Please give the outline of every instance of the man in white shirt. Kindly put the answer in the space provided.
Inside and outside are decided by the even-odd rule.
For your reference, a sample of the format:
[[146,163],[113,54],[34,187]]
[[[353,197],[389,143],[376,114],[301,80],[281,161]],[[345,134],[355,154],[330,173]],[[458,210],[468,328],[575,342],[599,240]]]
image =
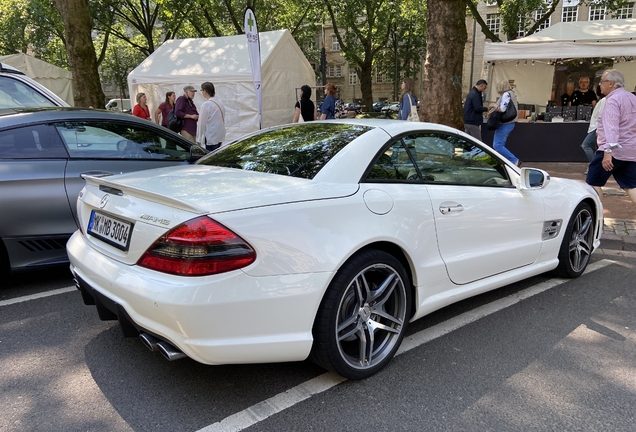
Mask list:
[[199,118],[196,139],[197,144],[211,151],[215,150],[220,147],[225,138],[226,131],[225,128],[225,115],[226,109],[222,102],[215,97],[215,86],[210,82],[204,82],[201,86],[201,94],[206,100],[201,106],[199,113]]
[[[598,119],[605,105],[606,99],[603,97],[594,107],[592,115],[590,120],[590,124],[588,130],[588,134],[581,145],[581,146],[585,152],[589,163],[593,160],[596,153],[597,147],[597,142],[596,131],[598,124]],[[586,168],[585,175],[588,171]]]

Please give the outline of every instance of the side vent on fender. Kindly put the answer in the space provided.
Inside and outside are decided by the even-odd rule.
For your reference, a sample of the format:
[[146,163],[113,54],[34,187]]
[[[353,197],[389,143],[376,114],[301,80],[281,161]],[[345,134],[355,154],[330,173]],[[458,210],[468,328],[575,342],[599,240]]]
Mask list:
[[544,225],[542,235],[542,240],[547,240],[555,238],[558,236],[562,225],[562,220],[555,220],[553,221],[548,221],[544,222]]

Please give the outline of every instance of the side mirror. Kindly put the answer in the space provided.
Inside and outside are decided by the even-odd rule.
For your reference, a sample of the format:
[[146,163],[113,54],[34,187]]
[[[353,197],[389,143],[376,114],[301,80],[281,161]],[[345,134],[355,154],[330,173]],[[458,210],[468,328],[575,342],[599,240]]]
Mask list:
[[550,180],[550,175],[545,171],[539,169],[529,168],[521,168],[521,171],[517,186],[519,190],[524,190],[543,189],[549,184]]
[[190,153],[188,158],[188,162],[193,163],[202,157],[208,154],[209,152],[198,145],[195,144],[190,147]]

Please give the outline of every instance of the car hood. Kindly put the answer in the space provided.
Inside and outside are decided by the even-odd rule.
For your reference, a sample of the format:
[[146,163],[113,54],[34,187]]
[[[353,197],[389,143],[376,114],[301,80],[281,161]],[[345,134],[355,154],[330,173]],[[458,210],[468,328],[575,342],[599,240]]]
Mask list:
[[358,184],[345,184],[327,183],[273,174],[210,166],[194,165],[179,167],[171,167],[142,171],[107,177],[85,177],[88,185],[104,186],[100,189],[114,193],[120,191],[126,195],[135,196],[174,207],[198,213],[217,213],[278,204],[345,197],[356,193],[359,188]]

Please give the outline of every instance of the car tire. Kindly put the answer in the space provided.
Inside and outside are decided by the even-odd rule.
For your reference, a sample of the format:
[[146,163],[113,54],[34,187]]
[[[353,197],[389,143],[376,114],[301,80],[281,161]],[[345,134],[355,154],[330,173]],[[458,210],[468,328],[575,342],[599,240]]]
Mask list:
[[595,219],[591,207],[586,203],[582,202],[576,208],[567,226],[559,252],[558,258],[560,263],[555,270],[555,274],[560,277],[575,278],[581,275],[587,267],[593,248],[595,225]]
[[377,250],[366,250],[354,256],[341,267],[330,284],[323,298],[314,323],[313,332],[314,339],[310,359],[319,366],[351,379],[362,379],[373,375],[381,369],[391,360],[401,343],[407,327],[411,309],[411,297],[410,280],[401,263],[393,256],[385,252]]

